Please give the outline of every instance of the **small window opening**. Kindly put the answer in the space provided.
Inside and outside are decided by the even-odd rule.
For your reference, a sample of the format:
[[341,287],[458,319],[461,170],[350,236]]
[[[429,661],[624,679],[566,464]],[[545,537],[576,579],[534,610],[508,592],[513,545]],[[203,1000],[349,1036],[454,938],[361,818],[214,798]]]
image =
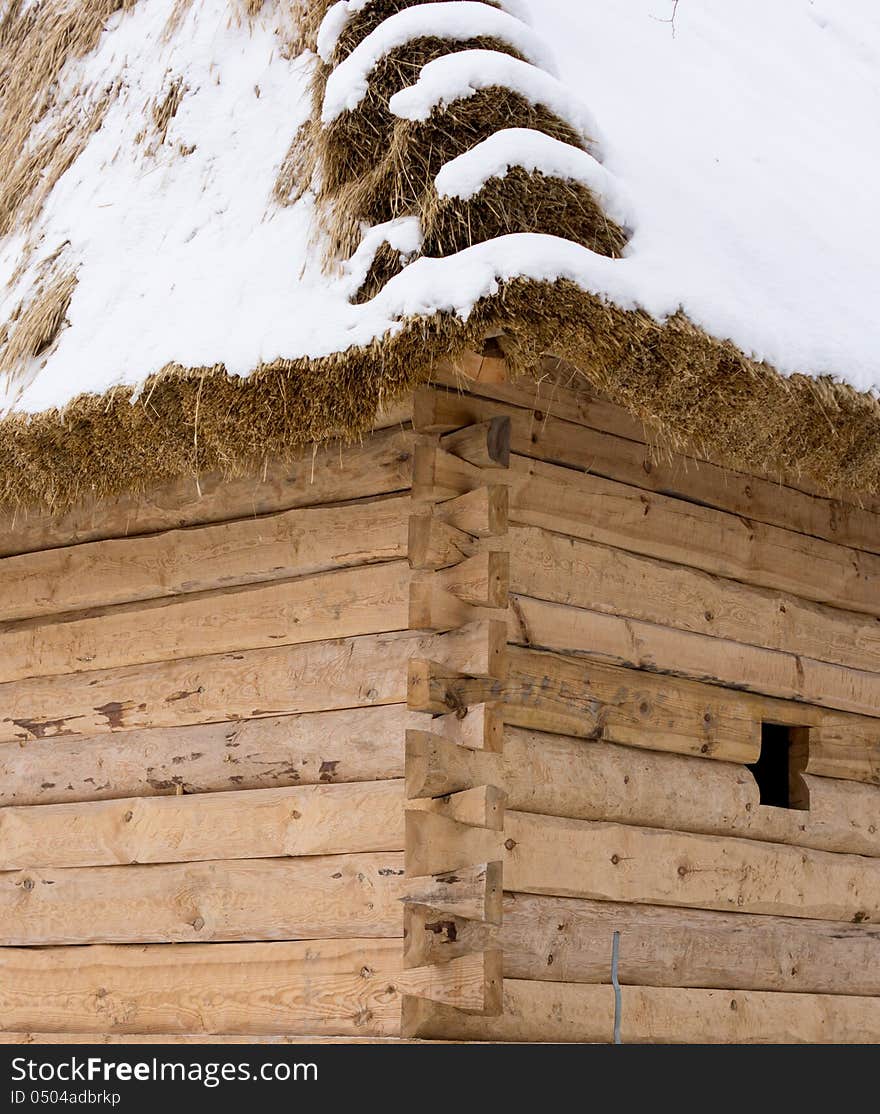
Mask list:
[[758,785],[761,804],[796,810],[810,810],[809,791],[803,776],[809,757],[809,729],[805,727],[794,727],[771,723],[762,723],[760,756],[757,762],[748,766]]

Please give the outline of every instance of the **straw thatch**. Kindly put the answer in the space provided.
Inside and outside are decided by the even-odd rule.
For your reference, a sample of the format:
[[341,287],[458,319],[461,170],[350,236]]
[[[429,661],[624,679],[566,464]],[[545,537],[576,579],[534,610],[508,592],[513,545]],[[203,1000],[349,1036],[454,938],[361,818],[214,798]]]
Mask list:
[[[669,444],[695,443],[699,451],[749,470],[806,474],[827,488],[844,487],[867,493],[880,490],[880,404],[845,386],[803,376],[784,378],[768,365],[748,359],[732,344],[711,338],[680,315],[664,323],[608,303],[570,284],[515,281],[477,305],[467,321],[445,314],[405,322],[399,333],[323,359],[284,360],[260,367],[247,379],[230,377],[222,366],[198,369],[167,366],[136,393],[129,388],[77,399],[64,410],[0,422],[0,503],[64,506],[86,493],[102,496],[148,488],[163,479],[215,469],[230,475],[253,469],[269,456],[285,457],[305,443],[358,436],[380,408],[429,376],[433,365],[495,336],[516,372],[534,370],[547,352],[571,363],[595,386],[642,418]],[[543,106],[533,106],[511,90],[492,88],[435,113],[424,124],[394,119],[387,108],[388,97],[412,81],[423,63],[438,54],[478,46],[511,51],[502,43],[419,40],[395,51],[376,70],[365,103],[327,128],[319,127],[318,111],[329,71],[384,18],[421,0],[372,0],[349,22],[329,67],[315,64],[315,118],[300,132],[279,175],[275,198],[285,204],[312,185],[331,244],[334,265],[357,245],[361,227],[406,215],[420,217],[424,234],[423,253],[441,257],[488,238],[516,231],[552,231],[613,257],[625,246],[625,232],[609,221],[585,187],[515,169],[466,203],[438,197],[432,183],[440,167],[501,127],[533,127],[567,143],[589,147],[589,141]],[[379,251],[358,299],[375,294],[402,265],[398,254],[388,246]],[[331,0],[297,0],[303,44],[310,46]],[[77,0],[88,8],[115,9],[111,0]],[[64,309],[43,319],[60,328]],[[87,32],[76,39],[87,50]]]

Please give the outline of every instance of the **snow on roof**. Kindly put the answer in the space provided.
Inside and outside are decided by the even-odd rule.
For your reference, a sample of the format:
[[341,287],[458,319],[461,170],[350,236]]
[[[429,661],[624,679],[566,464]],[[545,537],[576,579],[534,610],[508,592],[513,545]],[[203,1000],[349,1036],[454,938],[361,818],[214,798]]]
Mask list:
[[[876,395],[880,387],[880,314],[876,313],[880,227],[875,198],[880,159],[880,12],[873,0],[626,0],[446,0],[299,0],[310,21],[326,16],[312,51],[300,52],[288,2],[248,0],[45,0],[49,10],[95,9],[101,18],[93,49],[73,50],[51,87],[48,112],[33,119],[23,152],[40,171],[26,189],[0,186],[0,402],[6,415],[38,414],[117,387],[139,388],[162,368],[219,368],[239,377],[281,360],[301,367],[401,334],[409,318],[445,312],[464,322],[507,281],[565,279],[600,304],[648,315],[661,325],[680,312],[698,329],[785,374],[804,373]],[[506,229],[461,253],[419,258],[418,205],[377,204],[359,216],[366,238],[354,260],[327,272],[320,159],[312,185],[296,200],[285,195],[299,128],[311,119],[311,142],[320,134],[313,97],[316,75],[324,126],[347,126],[384,63],[419,37],[450,43],[388,97],[382,123],[395,137],[500,86],[559,120],[559,131],[530,117],[477,140],[434,168],[436,201],[468,202],[491,182],[520,174],[589,191],[611,220],[626,228],[622,258],[555,234],[568,226]],[[11,0],[4,30],[0,29],[0,75],[14,74],[22,38],[42,34],[30,8]],[[365,303],[352,297],[383,243],[399,255],[399,272]],[[17,86],[7,84],[0,124],[22,120]],[[361,19],[366,34],[340,54]]]

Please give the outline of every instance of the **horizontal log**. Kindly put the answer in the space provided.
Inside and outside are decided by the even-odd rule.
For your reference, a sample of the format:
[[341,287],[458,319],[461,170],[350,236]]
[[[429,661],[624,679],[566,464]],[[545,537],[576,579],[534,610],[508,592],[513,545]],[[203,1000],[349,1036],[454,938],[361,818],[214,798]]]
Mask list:
[[455,1006],[476,1004],[484,989],[483,957],[472,957],[445,967],[403,971],[401,940],[351,940],[278,943],[124,945],[0,950],[0,1031],[14,1032],[269,1035],[346,1036],[363,1037],[399,1035],[401,996],[427,990]]
[[798,701],[876,718],[880,712],[880,674],[846,668],[804,657],[593,611],[515,595],[509,615],[512,640],[540,648],[566,653],[586,653],[603,662],[738,688],[785,701]]
[[405,901],[417,905],[427,905],[446,914],[496,924],[501,921],[502,899],[502,865],[499,859],[492,862],[463,867],[449,872],[420,877],[408,877],[404,884]]
[[509,476],[511,521],[677,564],[700,569],[707,573],[852,611],[880,616],[880,556],[651,491],[518,456],[513,458]]
[[25,946],[106,943],[147,943],[316,939],[400,937],[402,930],[400,899],[403,886],[403,852],[377,854],[315,856],[301,859],[232,860],[194,863],[30,870],[0,874],[0,946]]
[[[493,828],[477,827],[434,813],[408,809],[405,814],[405,867],[407,880],[441,874],[456,875],[479,863],[502,861],[505,832]],[[420,898],[420,903],[432,903]]]
[[466,673],[489,673],[498,650],[484,625],[479,625],[443,635],[408,633],[333,640],[328,642],[224,654],[47,679],[41,678],[0,685],[0,741],[40,739],[157,727],[167,727],[401,703],[407,701],[406,664],[414,657],[437,658]]
[[385,781],[186,796],[143,798],[4,809],[0,813],[0,871],[139,863],[190,862],[202,860],[263,858],[403,850],[403,782]]
[[51,621],[26,621],[0,627],[0,681],[4,682],[144,664],[281,645],[300,644],[327,639],[407,630],[411,571],[404,560],[365,568],[353,568],[273,583],[120,606],[91,613],[72,613]]
[[414,422],[415,429],[450,430],[504,415],[511,419],[511,447],[514,454],[565,466],[639,488],[676,497],[781,528],[875,553],[880,552],[880,516],[856,505],[813,495],[789,486],[668,451],[656,452],[648,445],[551,416],[501,402],[423,389],[415,393]]
[[86,737],[56,738],[50,742],[0,743],[0,806],[36,805],[184,793],[190,794],[320,784],[386,780],[404,777],[404,737],[407,729],[423,726],[423,720],[403,704],[164,729],[160,728]]
[[503,926],[488,942],[503,946],[506,978],[593,983],[610,982],[613,935],[619,931],[619,979],[622,984],[679,987],[717,987],[822,994],[880,996],[880,931],[878,927],[778,917],[703,911],[510,893],[504,899]]
[[[807,1043],[874,1044],[880,1042],[880,999],[865,997],[627,986],[621,988],[621,1041],[625,1044],[738,1044]],[[404,1015],[404,1031],[413,1037],[477,1041],[571,1043],[612,1043],[614,1034],[615,998],[613,987],[507,979],[504,985],[504,1013],[496,1018],[469,1019],[441,1007],[425,1005]]]
[[793,654],[856,669],[880,673],[880,624],[876,619],[713,576],[706,573],[530,527],[510,527],[510,587],[514,593],[541,599]]
[[[649,445],[657,441],[656,432],[649,431],[635,415],[596,392],[588,377],[573,365],[555,356],[544,356],[533,376],[518,376],[514,382],[493,383],[476,380],[449,365],[441,365],[432,371],[431,383],[483,399],[492,399],[532,411],[535,421],[542,422],[549,415],[616,435],[623,438]],[[815,495],[832,504],[831,514],[838,517],[853,508],[868,512],[865,523],[870,537],[876,542],[876,525],[869,516],[880,514],[880,500],[862,492],[839,490],[831,493],[804,475],[775,473],[762,476],[776,485],[793,488],[800,493]],[[697,445],[683,441],[677,453],[691,461],[706,461]],[[464,408],[465,421],[469,420],[469,412]],[[450,429],[447,423],[439,431]]]
[[[150,534],[185,527],[253,517],[299,507],[327,504],[405,491],[410,487],[413,440],[411,431],[391,428],[364,438],[359,444],[346,446],[335,443],[304,449],[292,460],[267,459],[252,475],[232,479],[217,473],[181,477],[143,493],[125,493],[110,498],[88,499],[61,514],[49,509],[8,512],[0,518],[0,555],[7,556],[100,540]],[[395,413],[395,425],[403,415]]]
[[[509,676],[503,713],[508,724],[585,738],[599,738],[624,744],[743,763],[756,762],[760,752],[760,714],[738,693],[723,690],[715,686],[665,678],[648,672],[611,666],[586,658],[513,646],[508,650]],[[515,635],[527,640],[532,637],[557,637],[553,628],[530,624],[532,613],[543,605],[519,599],[513,607]]]
[[821,776],[850,779],[880,786],[880,722],[875,722],[872,729],[856,731],[846,718],[826,715],[810,730],[807,772]]
[[469,751],[429,735],[410,732],[407,739],[407,794],[412,797],[453,795],[472,785],[493,784],[505,794],[508,808],[523,812],[587,820],[599,820],[677,831],[728,836],[876,857],[880,856],[880,790],[870,785],[806,776],[810,810],[804,811],[762,805],[756,778],[744,766],[665,754],[507,727],[501,756]]
[[334,506],[303,508],[270,515],[140,537],[119,538],[0,559],[0,622],[285,579],[371,563],[406,559],[410,498],[402,496]]
[[880,864],[879,860],[742,839],[682,833],[610,823],[554,818],[507,810],[505,822],[504,886],[511,891],[660,905],[862,923],[880,923]]
[[[504,403],[531,411],[536,422],[543,422],[548,415],[609,432],[637,441],[645,442],[647,437],[644,425],[625,410],[595,392],[586,378],[572,367],[560,373],[558,360],[547,356],[534,376],[518,375],[514,381],[496,383],[472,379],[448,364],[441,364],[432,369],[430,384],[452,389],[453,400],[462,394]],[[470,399],[465,396],[462,407],[463,421],[455,421],[452,428],[468,422]],[[448,424],[437,431],[442,432],[449,428]]]

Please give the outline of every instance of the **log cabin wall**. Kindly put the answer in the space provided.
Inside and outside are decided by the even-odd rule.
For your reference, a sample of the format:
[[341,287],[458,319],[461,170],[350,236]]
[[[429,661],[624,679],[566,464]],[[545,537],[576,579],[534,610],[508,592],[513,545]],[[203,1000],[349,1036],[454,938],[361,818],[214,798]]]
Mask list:
[[[608,403],[557,385],[474,382],[442,373],[353,448],[330,447],[248,479],[181,481],[149,496],[3,522],[0,569],[0,1041],[613,1040],[616,1021],[623,1041],[877,1040],[880,1035],[880,659],[880,509],[649,450],[641,427]],[[765,804],[751,765],[788,734],[792,809]],[[614,933],[619,934],[619,1008],[611,978]]]
[[[414,495],[439,513],[492,487],[509,512],[505,537],[485,547],[505,552],[509,583],[504,681],[435,675],[419,683],[435,697],[422,710],[458,716],[462,736],[429,727],[409,733],[407,747],[407,864],[413,874],[452,870],[453,887],[473,881],[455,868],[488,873],[484,905],[466,912],[415,905],[408,910],[407,957],[420,964],[479,952],[500,954],[504,1001],[483,1017],[411,997],[404,1004],[404,1030],[409,1036],[463,1040],[611,1042],[617,1024],[622,1042],[880,1041],[880,515],[877,507],[723,469],[701,459],[651,452],[640,426],[609,404],[546,384],[469,383],[463,390],[448,376],[414,398],[414,426],[424,440],[416,455]],[[478,423],[505,423],[511,453],[489,474],[473,447]],[[762,752],[778,763],[782,746],[790,805],[762,803]],[[438,625],[449,574],[431,596]],[[419,537],[430,536],[440,569],[440,533],[421,525]],[[619,1001],[611,971],[617,933]]]
[[258,477],[223,484],[215,477],[175,484],[146,498],[79,508],[63,518],[35,515],[4,523],[0,581],[0,1024],[3,1042],[89,1040],[383,1040],[398,1037],[404,988],[466,1005],[478,982],[470,959],[440,971],[402,972],[404,837],[403,788],[408,659],[417,654],[475,668],[473,638],[409,632],[408,530],[413,432],[391,414],[387,424],[352,449],[326,448],[287,468],[269,464]]

